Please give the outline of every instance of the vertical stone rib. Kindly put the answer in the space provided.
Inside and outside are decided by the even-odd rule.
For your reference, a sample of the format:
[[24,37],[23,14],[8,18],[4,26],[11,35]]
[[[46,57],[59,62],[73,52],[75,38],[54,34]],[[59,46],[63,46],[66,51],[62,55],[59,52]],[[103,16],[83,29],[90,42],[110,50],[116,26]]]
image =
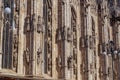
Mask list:
[[18,74],[21,74],[22,76],[23,72],[23,59],[24,45],[24,33],[23,35],[24,31],[24,26],[25,12],[26,14],[24,6],[25,2],[24,4],[23,0],[20,0],[20,10],[19,23],[19,40],[18,53]]
[[3,8],[2,3],[3,5],[2,0],[0,2],[0,69],[2,69],[2,44],[3,36],[2,38],[3,32],[3,12],[2,9],[3,11],[2,6]]

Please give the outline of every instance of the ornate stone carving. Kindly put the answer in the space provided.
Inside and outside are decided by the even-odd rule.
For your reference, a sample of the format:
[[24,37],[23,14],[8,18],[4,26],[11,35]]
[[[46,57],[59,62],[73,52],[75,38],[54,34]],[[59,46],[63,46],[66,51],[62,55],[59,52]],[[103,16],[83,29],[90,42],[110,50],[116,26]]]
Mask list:
[[30,19],[29,14],[26,19],[26,30],[27,32],[30,31],[30,21],[29,17]]
[[67,31],[67,41],[70,42],[72,41],[72,36],[71,38],[72,33],[70,28],[68,28]]
[[73,58],[74,60],[77,59],[77,50],[74,46],[73,51]]
[[36,15],[34,13],[32,16],[32,28],[31,26],[32,30],[35,29],[36,25]]
[[42,32],[43,34],[44,31],[43,26],[44,28],[44,24],[43,21],[42,21],[40,16],[38,16],[38,20],[37,27],[37,31],[38,33]]
[[50,7],[48,10],[48,21],[51,22],[52,18],[52,13]]
[[85,46],[88,47],[89,47],[89,37],[90,36],[86,35],[85,40]]
[[62,40],[66,40],[66,33],[65,26],[61,28],[61,30]]
[[48,37],[52,37],[52,33],[51,30],[52,26],[51,28],[51,24],[52,23],[48,22],[48,28],[47,26],[48,33]]
[[14,67],[16,71],[17,66],[17,62],[18,54],[18,39],[17,34],[14,35],[13,44],[13,69]]
[[84,48],[85,46],[85,41],[84,37],[81,37],[80,40],[80,44],[81,48]]
[[15,16],[15,22],[17,28],[19,24],[19,16],[17,12]]
[[73,45],[76,46],[77,46],[77,37],[76,32],[73,32]]
[[83,74],[86,70],[85,67],[85,63],[82,63],[81,66],[81,71]]
[[72,68],[73,66],[72,61],[73,63],[73,56],[69,56],[67,59],[67,63],[68,69]]
[[25,59],[28,64],[30,61],[30,52],[28,47],[25,52]]
[[89,41],[90,47],[89,45],[90,49],[93,49],[93,37],[91,36],[89,36]]
[[48,53],[51,53],[52,52],[51,45],[51,41],[48,41],[47,45],[48,51]]
[[101,77],[103,76],[103,70],[101,66],[99,69],[100,78]]
[[37,64],[40,64],[42,61],[42,49],[40,47],[37,52]]
[[73,63],[73,71],[76,76],[77,73],[77,64],[75,63]]
[[52,61],[51,57],[48,57],[48,71],[51,71],[52,67]]
[[62,60],[60,55],[58,55],[57,62],[58,67],[61,68],[62,66]]
[[56,34],[57,32],[56,36],[56,40],[59,41],[62,39],[61,31],[60,28],[58,28]]
[[17,0],[15,1],[16,11],[19,11],[19,0]]

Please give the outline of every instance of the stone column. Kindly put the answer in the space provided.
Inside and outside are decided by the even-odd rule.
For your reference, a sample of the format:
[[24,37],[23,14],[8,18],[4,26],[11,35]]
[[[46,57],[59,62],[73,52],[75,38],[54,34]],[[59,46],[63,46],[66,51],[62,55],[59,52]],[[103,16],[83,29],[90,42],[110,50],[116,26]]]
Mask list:
[[85,33],[87,41],[86,39],[86,44],[87,42],[86,51],[86,57],[87,61],[86,59],[87,63],[86,61],[87,67],[88,72],[86,72],[86,80],[92,80],[92,74],[89,72],[91,72],[90,67],[91,62],[92,64],[91,58],[92,60],[91,55],[92,57],[91,52],[92,52],[89,47],[90,46],[89,43],[89,37],[91,33],[91,29],[90,31],[91,25],[91,15],[90,11],[91,13],[90,8],[90,4],[88,1],[85,6],[86,11],[85,15],[86,13],[86,16],[85,21],[86,19],[85,23],[86,21],[85,26],[86,33]]
[[2,0],[0,2],[0,69],[2,69],[2,46],[3,34],[3,11],[4,11],[2,7],[3,7],[2,4],[3,6]]
[[59,0],[52,0],[53,5],[52,8],[52,76],[55,80],[57,78],[56,65],[56,61],[57,53],[56,49],[57,51],[56,47],[55,43],[56,44],[55,38],[56,40],[55,36],[56,38],[56,33],[57,23],[58,19],[57,21],[57,13],[58,15],[57,10],[58,6],[57,8],[58,4],[57,5],[58,1]]
[[[68,64],[67,66],[67,60],[69,52],[69,50],[67,40],[64,39],[63,44],[64,42],[63,47],[64,48],[63,51],[64,56],[63,54],[64,60],[63,58],[64,63],[63,66],[64,70],[64,74],[63,75],[65,79],[70,79],[70,75],[69,77],[70,73],[69,71],[68,73],[68,67],[67,69]],[[69,11],[70,13],[69,8],[69,1],[67,0],[65,2],[65,29],[64,27],[65,34],[67,30],[67,26],[69,26],[69,22],[70,24],[69,19]],[[64,36],[66,37],[66,33]]]
[[31,26],[33,30],[32,30],[30,34],[31,38],[30,37],[31,41],[30,39],[31,53],[32,51],[31,56],[32,60],[31,64],[32,70],[32,75],[36,75],[37,72],[36,71],[37,66],[36,65],[37,61],[36,57],[37,59],[37,46],[36,48],[37,43],[36,45],[37,39],[37,35],[36,37],[37,33],[35,32],[37,32],[36,28],[37,30],[37,0],[31,0],[31,13],[32,21],[32,25]]
[[[37,25],[35,29],[36,29],[35,33],[36,32],[36,43],[35,43],[36,45],[35,46],[36,46],[36,51],[38,51],[38,49],[41,49],[42,50],[42,53],[40,54],[41,59],[40,59],[40,64],[38,65],[37,59],[38,59],[38,55],[37,55],[37,52],[35,53],[36,54],[36,63],[35,64],[36,65],[36,74],[40,76],[43,75],[44,72],[44,56],[43,55],[44,55],[44,31],[43,32],[41,31],[39,32],[37,31],[37,26],[38,26],[38,24],[41,24],[40,27],[44,28],[45,27],[42,13],[43,13],[43,0],[36,0],[36,15],[37,17],[36,17],[36,20],[37,20]],[[41,20],[39,21],[38,18]],[[40,17],[40,18],[39,17]],[[44,29],[43,29],[44,30]]]
[[18,70],[17,68],[18,74],[21,74],[22,75],[24,71],[23,70],[23,60],[24,46],[24,26],[25,12],[26,14],[25,9],[25,4],[26,4],[24,0],[20,0],[20,7],[19,11],[20,9],[19,13],[20,11],[19,18],[19,42],[18,46],[19,44],[18,49]]

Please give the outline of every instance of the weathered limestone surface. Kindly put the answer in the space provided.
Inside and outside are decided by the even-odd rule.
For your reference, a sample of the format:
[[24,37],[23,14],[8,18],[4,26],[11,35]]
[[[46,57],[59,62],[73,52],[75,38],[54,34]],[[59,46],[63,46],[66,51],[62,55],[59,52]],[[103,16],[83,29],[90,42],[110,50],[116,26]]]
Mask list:
[[[8,72],[8,76],[11,70],[12,72],[11,74],[18,77],[21,76],[27,76],[39,78],[50,79],[57,79],[80,80],[113,80],[113,78],[116,80],[120,80],[120,54],[111,55],[111,48],[119,51],[120,47],[120,21],[110,21],[111,15],[111,11],[110,2],[106,0],[49,0],[10,0],[12,1],[6,0],[1,0],[0,3],[0,72],[4,74],[7,77],[4,73]],[[9,7],[13,10],[11,14],[4,14],[4,8]],[[111,2],[115,8],[117,4],[116,0]],[[115,43],[114,47],[111,47],[110,41],[113,41]],[[14,8],[12,3],[10,2],[14,3]],[[119,13],[115,13],[119,16]],[[15,26],[14,28],[13,30],[13,26]]]

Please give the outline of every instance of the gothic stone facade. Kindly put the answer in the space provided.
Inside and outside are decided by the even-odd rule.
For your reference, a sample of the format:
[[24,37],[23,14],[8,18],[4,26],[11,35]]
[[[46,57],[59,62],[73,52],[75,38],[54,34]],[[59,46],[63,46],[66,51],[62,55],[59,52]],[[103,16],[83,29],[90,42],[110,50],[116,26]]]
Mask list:
[[[111,16],[112,6],[119,6],[119,2],[115,2],[118,0],[0,0],[0,72],[1,72],[0,76],[3,77],[12,76],[13,75],[18,77],[32,76],[41,79],[41,78],[46,79],[57,79],[80,80],[114,80],[120,80],[120,55],[116,53],[113,57],[108,53],[111,53],[109,49],[110,49],[109,41],[115,41],[115,49],[120,49],[120,22],[116,21],[116,22],[110,20]],[[11,7],[11,14],[4,13],[5,7]],[[108,54],[102,54],[105,50]],[[112,67],[112,60],[114,64]]]

